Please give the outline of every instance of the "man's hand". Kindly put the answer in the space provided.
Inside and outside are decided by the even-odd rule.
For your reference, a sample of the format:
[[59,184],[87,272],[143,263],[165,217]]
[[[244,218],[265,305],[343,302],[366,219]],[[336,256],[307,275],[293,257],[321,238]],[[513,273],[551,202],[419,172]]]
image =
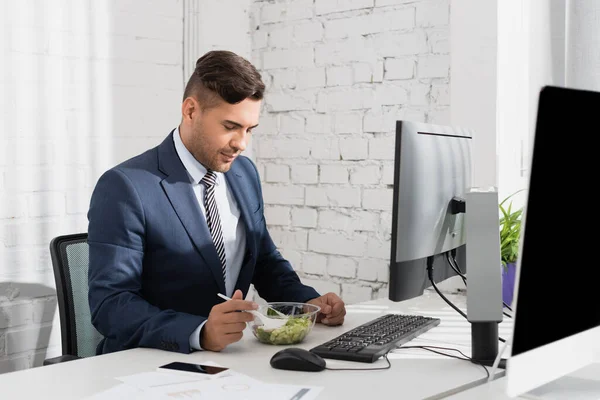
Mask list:
[[329,326],[339,325],[343,324],[346,313],[344,302],[335,294],[331,292],[308,301],[309,304],[313,304],[321,307],[321,311],[317,317],[317,321]]
[[242,338],[246,323],[252,321],[254,317],[251,313],[237,311],[254,310],[258,308],[257,304],[253,302],[243,300],[242,291],[236,290],[231,300],[213,306],[206,322],[202,328],[200,338],[200,342],[202,349],[214,351],[220,351],[230,344],[238,341]]

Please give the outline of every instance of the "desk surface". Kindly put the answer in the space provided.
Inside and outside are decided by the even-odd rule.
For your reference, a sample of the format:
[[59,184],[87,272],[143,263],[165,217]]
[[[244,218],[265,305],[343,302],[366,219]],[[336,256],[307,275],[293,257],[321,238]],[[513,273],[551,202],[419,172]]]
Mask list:
[[[364,371],[333,371],[327,370],[317,373],[277,370],[270,367],[269,362],[272,355],[285,346],[273,346],[259,343],[250,331],[246,331],[242,340],[230,346],[220,353],[210,352],[195,352],[191,354],[184,354],[141,348],[0,375],[0,386],[3,398],[46,398],[79,399],[109,389],[121,382],[113,378],[141,372],[155,371],[158,366],[173,361],[197,363],[212,361],[267,383],[305,384],[324,388],[318,399],[363,399],[377,392],[379,396],[401,394],[403,399],[437,399],[471,388],[486,381],[486,374],[482,367],[469,362],[436,355],[423,350],[405,350],[388,355],[392,366],[386,370]],[[423,296],[403,302],[397,303],[382,299],[349,306],[345,324],[339,327],[329,327],[317,324],[311,334],[298,347],[309,349],[369,320],[388,312],[421,314],[442,318],[440,325],[412,341],[411,345],[433,345],[457,348],[470,356],[470,325],[433,292],[426,292]],[[388,365],[381,359],[372,364],[352,363],[327,359],[328,367],[339,367],[372,368]],[[500,326],[500,336],[507,335],[513,322],[505,320]],[[464,309],[465,296],[448,296],[455,304]],[[499,370],[497,376],[503,375],[504,371]]]

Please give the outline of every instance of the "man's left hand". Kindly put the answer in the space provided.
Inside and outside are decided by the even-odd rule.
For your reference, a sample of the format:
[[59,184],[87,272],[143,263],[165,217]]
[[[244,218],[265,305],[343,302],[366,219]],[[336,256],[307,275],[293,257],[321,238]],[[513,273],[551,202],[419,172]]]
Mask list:
[[331,292],[308,301],[307,303],[319,306],[322,309],[317,317],[317,322],[320,322],[326,325],[334,326],[343,324],[346,313],[345,305],[341,298],[334,293]]

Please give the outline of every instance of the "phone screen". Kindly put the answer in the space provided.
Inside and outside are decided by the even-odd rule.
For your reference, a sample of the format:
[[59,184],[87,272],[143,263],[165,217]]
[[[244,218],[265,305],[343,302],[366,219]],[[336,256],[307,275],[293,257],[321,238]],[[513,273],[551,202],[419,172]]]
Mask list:
[[228,368],[220,367],[205,365],[195,364],[180,362],[173,362],[168,364],[160,366],[159,368],[179,371],[200,373],[205,374],[213,375],[228,370]]

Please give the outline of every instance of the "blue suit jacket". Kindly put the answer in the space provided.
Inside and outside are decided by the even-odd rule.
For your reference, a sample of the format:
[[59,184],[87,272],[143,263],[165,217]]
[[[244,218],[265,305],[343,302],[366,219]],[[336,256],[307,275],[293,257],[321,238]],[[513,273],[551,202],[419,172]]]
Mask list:
[[[185,353],[192,351],[189,342],[190,335],[205,320],[213,306],[223,301],[216,294],[226,292],[218,256],[185,169],[176,152],[171,133],[160,145],[105,172],[100,178],[92,195],[89,212],[88,240],[90,255],[89,278],[89,301],[93,325],[105,337],[98,347],[98,354],[138,347],[149,347]],[[319,296],[313,288],[303,285],[289,263],[280,254],[267,231],[259,175],[253,163],[247,157],[239,156],[225,176],[239,206],[246,229],[246,252],[236,286],[246,295],[252,282],[261,297],[268,301],[293,301],[304,302]]]

